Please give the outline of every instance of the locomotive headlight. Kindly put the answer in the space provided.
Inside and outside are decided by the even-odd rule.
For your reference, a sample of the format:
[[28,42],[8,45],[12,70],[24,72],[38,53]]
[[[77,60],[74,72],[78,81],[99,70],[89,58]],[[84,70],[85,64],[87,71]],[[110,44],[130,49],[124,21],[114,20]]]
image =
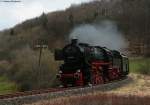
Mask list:
[[63,71],[59,71],[59,74],[63,73],[61,72]]
[[81,69],[77,70],[77,74],[78,73],[82,72],[79,70]]

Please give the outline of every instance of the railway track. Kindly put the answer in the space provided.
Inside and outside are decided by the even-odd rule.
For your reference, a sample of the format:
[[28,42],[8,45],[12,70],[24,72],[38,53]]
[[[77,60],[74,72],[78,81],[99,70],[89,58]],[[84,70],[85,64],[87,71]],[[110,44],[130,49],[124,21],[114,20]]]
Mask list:
[[100,90],[104,91],[105,89],[109,90],[107,88],[111,86],[113,86],[110,88],[121,86],[121,84],[125,84],[121,82],[124,81],[124,82],[128,79],[130,78],[124,78],[120,80],[116,80],[105,84],[99,85],[88,87],[80,87],[64,88],[53,88],[45,89],[37,90],[22,92],[11,93],[9,94],[0,95],[0,101],[2,100],[6,101],[4,100],[13,100],[13,98],[16,100],[18,98],[22,99],[20,98],[23,97],[34,96],[38,95],[50,93],[54,93],[68,91],[68,92],[75,91],[74,93],[77,93],[78,89],[79,89],[81,93],[84,89],[87,89],[87,91],[90,89]]
[[27,96],[34,95],[47,93],[54,92],[63,91],[68,89],[66,88],[51,88],[47,89],[35,90],[30,91],[20,92],[12,93],[1,95],[0,96],[0,100],[5,99],[14,98],[18,97]]

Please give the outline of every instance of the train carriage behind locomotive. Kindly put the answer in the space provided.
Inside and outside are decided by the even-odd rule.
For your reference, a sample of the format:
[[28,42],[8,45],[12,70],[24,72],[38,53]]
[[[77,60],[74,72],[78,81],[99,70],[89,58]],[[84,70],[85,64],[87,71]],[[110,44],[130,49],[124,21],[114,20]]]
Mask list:
[[77,39],[72,39],[71,43],[65,46],[63,49],[59,50],[55,50],[55,60],[61,60],[65,62],[60,66],[59,71],[57,75],[57,79],[58,77],[62,84],[62,85],[66,87],[71,85],[72,86],[84,86],[89,84],[89,83],[94,85],[99,84],[105,83],[109,81],[111,81],[115,79],[118,79],[127,75],[129,71],[129,65],[128,58],[117,51],[112,51],[104,47],[96,46],[90,46],[89,44],[83,43],[79,43],[78,44]]

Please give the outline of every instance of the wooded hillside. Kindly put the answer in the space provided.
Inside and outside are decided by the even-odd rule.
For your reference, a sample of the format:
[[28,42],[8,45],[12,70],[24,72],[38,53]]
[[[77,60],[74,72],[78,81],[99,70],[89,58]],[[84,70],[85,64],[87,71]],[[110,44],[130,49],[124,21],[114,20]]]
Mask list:
[[[25,89],[35,88],[38,86],[31,84],[35,86],[30,86],[29,82],[32,78],[28,78],[27,80],[21,79],[19,78],[26,76],[30,76],[34,70],[38,69],[37,65],[38,59],[38,50],[34,50],[34,44],[37,39],[43,39],[48,41],[49,51],[45,51],[45,57],[43,58],[43,62],[42,66],[44,69],[43,75],[47,74],[52,72],[48,70],[54,70],[57,68],[53,66],[49,66],[51,63],[55,65],[53,60],[52,53],[55,48],[62,47],[67,42],[67,38],[72,29],[76,26],[81,24],[85,24],[96,23],[103,20],[111,20],[116,22],[120,32],[122,32],[129,43],[128,50],[132,55],[139,55],[150,56],[150,35],[149,37],[150,31],[150,0],[110,0],[109,2],[106,0],[102,0],[100,1],[94,1],[89,3],[85,3],[80,5],[73,5],[64,11],[58,11],[46,14],[44,13],[39,17],[34,18],[23,22],[10,29],[5,30],[0,32],[0,63],[4,63],[6,66],[0,67],[1,72],[5,72],[12,71],[7,74],[11,79],[16,81],[21,84],[23,84],[22,88],[26,87]],[[53,77],[49,77],[48,74],[44,81],[49,80],[54,80]],[[45,87],[48,81],[38,85]],[[32,75],[33,78],[35,79],[36,75]]]

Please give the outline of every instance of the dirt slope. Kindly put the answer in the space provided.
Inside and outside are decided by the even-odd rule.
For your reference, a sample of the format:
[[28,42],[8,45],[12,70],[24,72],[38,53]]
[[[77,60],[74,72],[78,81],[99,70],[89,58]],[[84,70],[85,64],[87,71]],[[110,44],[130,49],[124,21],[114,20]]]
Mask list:
[[150,95],[150,76],[143,75],[139,74],[131,74],[128,76],[132,78],[131,79],[129,82],[131,83],[125,85],[122,87],[120,87],[116,89],[109,91],[110,92],[114,93],[129,94],[141,94]]

